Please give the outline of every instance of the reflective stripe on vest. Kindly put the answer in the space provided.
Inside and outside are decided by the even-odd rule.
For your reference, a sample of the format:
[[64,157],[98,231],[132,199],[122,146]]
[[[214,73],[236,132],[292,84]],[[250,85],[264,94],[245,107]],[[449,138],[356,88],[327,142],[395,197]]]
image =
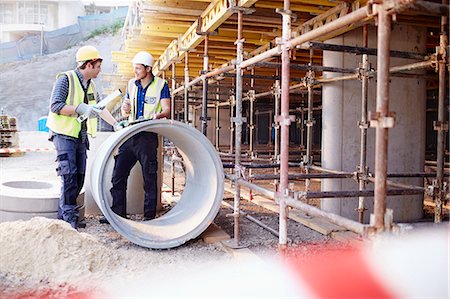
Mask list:
[[[72,114],[70,116],[49,112],[47,123],[49,129],[56,133],[78,138],[81,128],[81,123],[77,121],[78,114]],[[84,90],[80,82],[76,73],[72,70],[57,75],[57,78],[65,74],[68,78],[69,84],[68,95],[66,99],[66,105],[70,105],[77,106],[84,101]],[[91,80],[88,88],[87,95],[89,105],[96,105],[96,88],[95,83]],[[93,117],[87,120],[87,133],[94,137],[96,136],[97,128],[97,118]]]
[[[143,116],[146,120],[152,118],[155,113],[160,113],[162,110],[161,101],[161,92],[163,88],[166,81],[158,77],[154,77],[153,81],[151,82],[146,91],[145,96],[143,112]],[[133,122],[136,118],[137,100],[137,95],[138,89],[135,83],[136,81],[135,79],[131,79],[128,83],[128,93],[130,97],[131,109],[129,118],[129,122]]]

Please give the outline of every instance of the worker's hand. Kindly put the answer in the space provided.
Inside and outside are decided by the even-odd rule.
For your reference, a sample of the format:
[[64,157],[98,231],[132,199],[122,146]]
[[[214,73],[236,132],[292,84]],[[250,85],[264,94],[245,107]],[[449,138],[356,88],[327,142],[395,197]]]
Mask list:
[[101,111],[93,106],[89,105],[85,103],[80,103],[76,108],[75,112],[84,118],[82,119],[84,119],[98,115]]
[[128,126],[128,121],[124,120],[119,122],[114,123],[114,127],[113,125],[114,131],[118,131]]
[[121,108],[123,112],[128,113],[130,113],[131,109],[131,104],[129,99],[126,99],[122,104]]

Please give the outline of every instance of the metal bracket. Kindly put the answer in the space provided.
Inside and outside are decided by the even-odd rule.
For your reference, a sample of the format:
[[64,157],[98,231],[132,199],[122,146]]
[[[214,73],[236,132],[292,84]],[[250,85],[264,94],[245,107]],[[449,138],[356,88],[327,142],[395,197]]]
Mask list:
[[360,129],[368,129],[370,126],[370,122],[364,121],[366,122],[360,121],[357,122],[357,123]]
[[276,115],[274,119],[275,123],[279,123],[280,125],[284,125],[288,126],[292,123],[290,122],[295,122],[296,115],[290,115],[287,117],[283,117],[280,115],[277,116]]
[[244,14],[248,15],[253,13],[257,10],[255,9],[242,7],[237,5],[234,0],[229,0],[229,6],[228,10],[234,13],[237,12],[241,12]]
[[389,128],[393,128],[395,124],[395,116],[396,116],[395,112],[389,112],[389,116],[382,116],[381,117],[380,112],[369,112],[370,126],[371,127]]
[[204,121],[206,120],[207,121],[211,120],[211,117],[206,117],[205,119],[202,115],[201,117],[200,115],[199,120]]
[[437,131],[441,131],[447,132],[449,128],[449,125],[447,121],[442,121],[444,122],[438,121],[434,121],[433,124],[434,130]]
[[217,29],[213,31],[209,32],[207,32],[201,31],[202,22],[202,17],[198,17],[197,22],[196,34],[202,36],[213,36],[218,35],[218,31]]
[[297,14],[291,12],[293,11],[289,10],[286,10],[279,8],[278,7],[275,11],[275,12],[280,14],[283,15],[288,15],[290,16],[292,21],[295,22],[296,22],[298,18]]
[[249,90],[247,93],[247,97],[248,97],[250,101],[254,101],[256,97],[255,98],[256,93],[255,90]]
[[315,119],[307,120],[308,119],[304,120],[304,124],[308,127],[312,127],[315,123],[316,125],[316,123]]
[[357,68],[358,80],[361,80],[366,77],[369,78],[370,78],[370,76],[373,71],[370,62],[367,69],[365,69],[362,65],[362,63],[360,63],[359,66],[358,70]]
[[247,123],[247,118],[245,117],[232,117],[231,119],[235,124],[242,125],[243,123]]
[[281,87],[278,80],[276,80],[273,87],[273,92],[274,96],[278,96],[281,97]]
[[310,70],[309,70],[305,76],[303,81],[306,87],[311,86],[313,86],[316,82],[315,75],[314,71]]

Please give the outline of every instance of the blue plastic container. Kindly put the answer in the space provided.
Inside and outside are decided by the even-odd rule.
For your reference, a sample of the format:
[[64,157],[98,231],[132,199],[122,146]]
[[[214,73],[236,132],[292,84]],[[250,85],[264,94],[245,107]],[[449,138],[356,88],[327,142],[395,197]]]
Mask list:
[[46,125],[47,120],[47,116],[43,116],[38,119],[38,131],[48,132],[49,130],[47,126]]

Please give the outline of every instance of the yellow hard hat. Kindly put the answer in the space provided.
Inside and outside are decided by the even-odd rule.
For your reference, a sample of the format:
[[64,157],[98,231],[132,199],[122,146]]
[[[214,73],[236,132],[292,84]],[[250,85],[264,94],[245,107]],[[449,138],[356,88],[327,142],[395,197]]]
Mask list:
[[92,60],[103,59],[100,54],[98,50],[95,47],[91,46],[84,46],[80,48],[79,48],[77,52],[76,53],[76,62],[82,62]]

